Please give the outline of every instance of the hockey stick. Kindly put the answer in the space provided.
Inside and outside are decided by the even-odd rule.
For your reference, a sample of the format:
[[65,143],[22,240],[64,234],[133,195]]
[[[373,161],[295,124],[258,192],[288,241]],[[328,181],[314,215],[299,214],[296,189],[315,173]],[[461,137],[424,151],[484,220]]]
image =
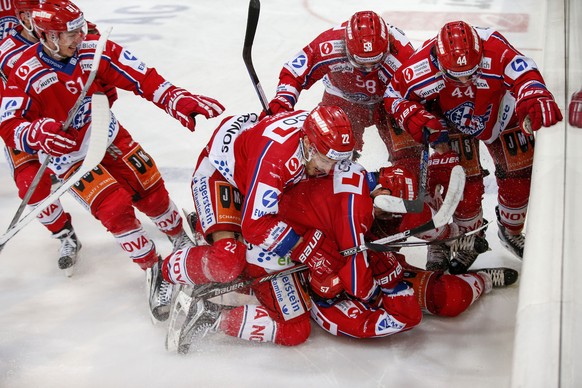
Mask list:
[[[88,79],[73,107],[69,112],[67,117],[63,125],[63,130],[67,131],[73,119],[76,112],[81,105],[87,93],[95,78],[102,54],[109,35],[113,27],[110,27],[100,37],[97,44]],[[50,161],[52,158],[47,156],[43,163],[37,172],[27,191],[8,228],[9,231],[18,221],[30,199],[46,170]]]
[[[424,207],[427,188],[427,177],[428,171],[429,151],[428,140],[426,140],[420,157],[419,190],[417,200],[407,200],[397,197],[389,195],[380,195],[374,198],[374,206],[375,206],[387,212],[400,213],[419,213],[423,211]],[[425,132],[425,137],[429,136],[427,132]]]
[[400,248],[417,247],[433,245],[445,243],[457,240],[461,238],[473,235],[485,229],[489,226],[490,222],[489,220],[479,227],[473,230],[448,238],[429,241],[409,241],[395,242],[384,244],[376,244],[372,242],[367,243],[368,249],[381,252],[384,251],[393,251]]
[[243,60],[251,79],[256,92],[260,100],[262,106],[267,115],[271,115],[266,97],[255,70],[252,60],[252,47],[258,23],[260,11],[260,0],[250,0],[245,37],[243,45]]
[[4,246],[5,243],[42,212],[48,206],[74,185],[86,174],[98,165],[104,157],[108,144],[108,136],[110,120],[109,102],[106,96],[101,93],[95,93],[92,97],[92,115],[91,130],[87,153],[81,165],[74,174],[62,183],[60,187],[44,199],[21,219],[9,228],[5,234],[0,237],[0,252]]
[[264,283],[272,280],[276,278],[287,276],[294,273],[303,271],[309,268],[305,265],[298,265],[270,274],[256,278],[244,280],[238,279],[228,283],[211,283],[205,284],[195,289],[192,295],[192,300],[205,299],[209,299],[232,292]]
[[440,208],[430,221],[422,225],[372,242],[373,245],[369,246],[370,243],[347,249],[340,252],[343,256],[349,256],[360,252],[364,250],[371,249],[376,244],[385,244],[403,239],[413,235],[431,230],[446,225],[456,209],[462,197],[465,183],[465,172],[461,166],[455,166],[451,172],[447,194]]
[[190,346],[190,341],[187,336],[187,334],[192,325],[192,316],[191,308],[203,300],[209,299],[259,284],[300,271],[306,270],[308,267],[304,265],[298,265],[259,278],[244,280],[235,280],[229,283],[210,283],[198,286],[191,293],[180,290],[174,295],[171,308],[165,344],[166,350],[183,354],[188,353]]

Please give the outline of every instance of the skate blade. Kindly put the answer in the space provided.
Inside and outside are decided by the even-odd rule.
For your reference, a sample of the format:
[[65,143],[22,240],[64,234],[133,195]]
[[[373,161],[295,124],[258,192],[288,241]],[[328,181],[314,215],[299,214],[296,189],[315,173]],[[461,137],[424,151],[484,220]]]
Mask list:
[[181,333],[189,312],[192,299],[190,295],[191,291],[191,287],[181,286],[176,294],[175,299],[172,304],[168,328],[165,345],[167,351],[172,352],[178,352],[180,345]]

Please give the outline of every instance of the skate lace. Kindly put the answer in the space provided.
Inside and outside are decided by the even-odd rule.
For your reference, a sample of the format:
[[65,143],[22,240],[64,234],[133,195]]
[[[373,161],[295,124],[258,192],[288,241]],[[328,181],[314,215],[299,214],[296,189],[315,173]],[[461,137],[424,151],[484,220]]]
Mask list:
[[500,269],[496,270],[491,270],[483,271],[490,275],[493,285],[497,287],[501,287],[505,285],[505,280],[504,271]]
[[457,239],[453,241],[450,247],[452,253],[456,253],[462,251],[469,251],[474,250],[475,239],[476,235],[467,235],[469,236],[464,236]]
[[525,244],[525,237],[523,234],[513,235],[506,232],[503,233],[503,234],[506,240],[512,245],[521,249],[523,249]]
[[454,258],[455,259],[467,267],[470,267],[473,263],[478,255],[478,253],[473,250],[462,250],[455,253]]
[[77,252],[77,242],[72,237],[68,236],[60,238],[61,242],[61,244],[60,253],[61,257],[69,256],[74,256]]
[[172,284],[164,280],[161,281],[159,292],[159,301],[161,305],[169,305],[171,302],[173,286]]
[[428,260],[431,261],[441,261],[445,259],[448,260],[450,251],[450,248],[444,244],[431,244],[428,248],[429,253],[428,256]]
[[185,232],[186,231],[182,231],[180,234],[175,237],[170,237],[170,239],[173,245],[173,252],[183,249],[189,246],[193,246],[194,245],[192,241],[189,237]]

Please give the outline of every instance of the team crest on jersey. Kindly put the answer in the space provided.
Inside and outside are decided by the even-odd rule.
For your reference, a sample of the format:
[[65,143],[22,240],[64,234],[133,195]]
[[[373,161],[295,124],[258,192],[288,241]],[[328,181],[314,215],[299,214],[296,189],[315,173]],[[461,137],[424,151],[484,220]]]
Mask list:
[[132,68],[140,73],[144,74],[147,68],[145,63],[140,60],[127,50],[124,49],[120,55],[119,59],[120,63]]
[[449,120],[456,124],[460,131],[468,135],[476,136],[483,132],[491,117],[492,105],[489,105],[485,114],[483,115],[474,115],[474,104],[471,102],[466,102],[449,111],[445,114]]
[[258,183],[258,186],[256,190],[255,198],[252,211],[252,219],[256,220],[262,217],[267,214],[276,214],[278,211],[278,198],[280,194],[279,190],[271,186],[267,185],[263,183]]
[[480,66],[481,69],[486,70],[490,70],[492,67],[492,61],[490,57],[484,57],[481,61],[479,66]]
[[428,58],[423,60],[405,68],[403,71],[403,74],[406,81],[411,81],[423,75],[430,73],[431,69],[430,68],[430,64]]
[[46,74],[32,84],[32,87],[37,94],[39,94],[44,90],[50,86],[54,84],[59,82],[59,80],[56,74],[57,73],[52,72],[47,74]]
[[76,129],[81,129],[86,123],[90,121],[91,112],[90,108],[91,104],[91,97],[85,97],[82,103],[78,109],[75,113],[71,126]]

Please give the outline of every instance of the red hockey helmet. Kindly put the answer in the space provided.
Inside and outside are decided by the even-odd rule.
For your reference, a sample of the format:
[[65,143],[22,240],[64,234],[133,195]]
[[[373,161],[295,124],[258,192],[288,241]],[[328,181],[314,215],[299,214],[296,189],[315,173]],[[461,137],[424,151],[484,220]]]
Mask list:
[[32,17],[35,30],[40,37],[52,31],[57,33],[74,31],[78,29],[84,29],[86,34],[86,23],[82,11],[74,4],[67,0],[48,0],[39,2],[38,6],[33,9],[32,13]]
[[467,77],[476,73],[483,56],[482,42],[474,28],[468,24],[462,21],[456,21],[445,24],[441,29],[437,37],[436,50],[440,68],[446,74],[455,78],[462,77]]
[[389,50],[389,40],[387,27],[385,22],[379,15],[372,11],[362,11],[354,14],[347,23],[345,30],[346,52],[348,58],[353,65],[359,68],[370,70],[384,60]]
[[307,117],[303,125],[303,131],[306,135],[310,143],[315,147],[318,152],[335,161],[339,161],[351,158],[355,144],[350,120],[342,109],[336,106],[317,106]]
[[413,200],[417,197],[418,187],[417,177],[408,169],[398,166],[390,166],[388,167],[384,167],[379,170],[378,177],[378,183],[381,187],[381,188],[390,190],[392,196],[398,197],[407,200]]
[[13,0],[13,4],[15,13],[17,15],[21,12],[29,12],[33,10],[34,8],[38,7],[40,0]]

